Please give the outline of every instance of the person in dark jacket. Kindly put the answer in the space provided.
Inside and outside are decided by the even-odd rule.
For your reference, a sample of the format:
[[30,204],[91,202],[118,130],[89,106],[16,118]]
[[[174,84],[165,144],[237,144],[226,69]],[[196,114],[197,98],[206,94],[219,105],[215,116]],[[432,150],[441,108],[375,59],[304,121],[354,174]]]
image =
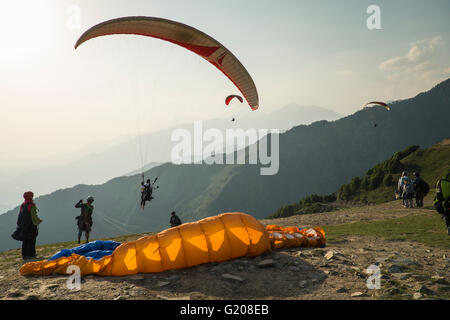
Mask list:
[[81,212],[80,216],[75,217],[79,221],[77,222],[78,228],[78,243],[80,243],[81,237],[83,232],[85,232],[86,239],[86,243],[90,242],[89,241],[89,236],[93,222],[92,220],[92,216],[93,210],[94,208],[92,204],[94,200],[95,199],[91,196],[90,195],[87,199],[87,203],[83,203],[83,200],[80,200],[75,206],[75,208],[81,208]]
[[141,186],[141,209],[145,210],[144,209],[146,201],[150,201],[155,198],[152,196],[153,192],[153,190],[159,188],[159,186],[155,186],[155,184],[158,179],[158,178],[159,177],[155,178],[154,182],[152,183],[150,179],[147,179],[146,183],[144,184],[142,181]]
[[416,207],[423,207],[423,201],[426,191],[425,186],[426,182],[421,178],[419,172],[414,172],[415,179],[414,177],[413,183],[414,191],[415,195],[414,195],[416,203]]
[[171,227],[175,227],[182,224],[181,220],[179,218],[174,211],[171,214],[170,223]]
[[19,215],[17,222],[17,229],[13,236],[16,240],[22,241],[22,256],[24,260],[36,257],[36,249],[35,251],[36,240],[38,233],[38,226],[42,221],[37,215],[37,208],[33,200],[34,193],[30,191],[25,192],[23,196],[25,200],[20,207]]

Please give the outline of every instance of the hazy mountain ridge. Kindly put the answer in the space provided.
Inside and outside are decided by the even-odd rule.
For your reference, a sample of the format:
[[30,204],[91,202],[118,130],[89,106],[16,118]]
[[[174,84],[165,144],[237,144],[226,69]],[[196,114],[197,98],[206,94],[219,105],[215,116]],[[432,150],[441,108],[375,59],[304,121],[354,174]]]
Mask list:
[[[389,157],[395,152],[413,144],[426,148],[440,141],[450,135],[447,120],[450,116],[450,80],[446,80],[429,91],[391,105],[391,112],[377,107],[358,111],[354,114],[332,122],[322,121],[295,127],[280,135],[280,172],[273,176],[260,176],[259,165],[180,165],[166,164],[153,168],[146,173],[146,177],[159,177],[160,189],[156,191],[155,198],[144,211],[139,209],[139,175],[115,178],[102,185],[94,186],[80,185],[73,188],[57,191],[36,200],[44,220],[37,243],[50,243],[74,238],[76,234],[75,216],[79,213],[74,207],[75,202],[92,194],[96,198],[94,214],[94,237],[103,237],[126,233],[158,231],[167,227],[171,210],[175,210],[184,222],[228,211],[243,211],[261,219],[287,203],[292,203],[309,194],[329,194],[355,176],[363,175],[369,168]],[[14,228],[18,208],[0,216],[2,250],[19,245],[9,237]]]
[[[180,128],[193,132],[193,124],[184,124],[175,128],[171,128],[152,133],[142,135],[140,143],[138,137],[124,137],[116,138],[117,142],[111,141],[104,142],[107,147],[101,147],[99,143],[94,143],[86,147],[89,153],[79,157],[83,150],[77,150],[73,156],[75,160],[68,162],[69,155],[60,158],[64,160],[64,164],[45,167],[38,169],[30,170],[13,178],[0,179],[0,196],[4,209],[14,206],[16,201],[20,201],[20,195],[27,189],[33,189],[37,195],[47,194],[58,188],[67,188],[81,183],[88,184],[101,184],[115,177],[139,171],[141,151],[144,163],[156,162],[161,163],[170,161],[172,144],[171,137],[173,130]],[[269,113],[245,111],[239,112],[235,123],[225,119],[215,119],[203,121],[204,131],[208,128],[216,128],[224,132],[227,128],[261,128],[286,130],[301,123],[307,124],[318,119],[333,120],[343,116],[325,108],[292,104]]]

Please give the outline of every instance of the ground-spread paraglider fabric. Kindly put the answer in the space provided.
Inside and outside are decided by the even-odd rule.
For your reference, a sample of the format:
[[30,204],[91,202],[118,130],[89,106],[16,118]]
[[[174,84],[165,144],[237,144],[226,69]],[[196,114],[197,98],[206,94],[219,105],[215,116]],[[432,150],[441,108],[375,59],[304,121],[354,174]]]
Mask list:
[[[217,216],[205,218],[196,222],[186,223],[176,227],[167,229],[155,235],[144,236],[134,241],[122,243],[109,255],[104,256],[98,260],[92,258],[82,250],[85,255],[81,255],[73,252],[68,257],[63,254],[58,258],[27,263],[20,268],[21,275],[36,274],[34,275],[66,274],[67,266],[76,265],[80,268],[81,275],[93,274],[105,276],[120,276],[141,273],[161,272],[167,270],[184,268],[210,262],[222,262],[244,256],[257,256],[276,248],[298,246],[316,247],[325,245],[325,232],[320,228],[300,229],[296,227],[289,227],[285,228],[274,225],[265,227],[256,219],[249,214],[236,213],[224,213]],[[80,246],[71,250],[75,250],[80,253]],[[99,246],[105,245],[98,242]]]
[[69,257],[73,254],[75,254],[89,258],[94,258],[92,259],[98,260],[105,256],[111,255],[113,252],[121,243],[115,241],[107,240],[101,241],[103,240],[97,240],[79,246],[71,249],[64,249],[60,251],[47,260],[50,261],[55,260],[61,257]]

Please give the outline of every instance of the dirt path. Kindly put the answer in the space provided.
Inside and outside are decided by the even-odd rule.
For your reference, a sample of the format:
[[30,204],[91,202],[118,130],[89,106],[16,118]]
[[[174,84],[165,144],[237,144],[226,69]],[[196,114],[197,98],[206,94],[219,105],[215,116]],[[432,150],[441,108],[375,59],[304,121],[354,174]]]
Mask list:
[[[450,259],[450,249],[432,248],[415,242],[401,241],[386,241],[382,239],[357,236],[349,236],[336,244],[329,244],[326,248],[314,249],[299,248],[278,250],[255,258],[242,258],[218,264],[212,263],[186,269],[176,270],[155,274],[142,274],[125,277],[107,277],[87,276],[82,278],[81,290],[74,291],[67,288],[65,276],[29,277],[21,277],[17,271],[22,263],[19,250],[0,253],[0,299],[266,299],[405,299],[450,298],[449,273]],[[329,213],[313,214],[273,220],[261,220],[266,224],[313,226],[318,225],[323,226],[357,221],[382,220],[430,212],[430,209],[402,209],[397,201],[380,205],[347,209]],[[379,276],[366,274],[369,266],[380,272]],[[380,289],[369,289],[367,284],[376,285],[379,278]]]

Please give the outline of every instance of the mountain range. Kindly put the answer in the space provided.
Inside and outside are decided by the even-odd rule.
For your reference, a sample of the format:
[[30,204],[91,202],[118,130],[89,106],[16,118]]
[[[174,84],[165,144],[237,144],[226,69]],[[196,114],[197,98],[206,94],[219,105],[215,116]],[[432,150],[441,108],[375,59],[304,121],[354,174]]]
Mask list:
[[[334,121],[320,121],[307,125],[296,126],[279,135],[279,170],[276,175],[260,175],[260,165],[228,165],[186,164],[178,165],[167,163],[152,168],[145,173],[146,177],[159,177],[159,188],[155,193],[155,197],[143,211],[139,208],[139,191],[140,175],[118,177],[100,185],[77,185],[71,188],[61,189],[37,198],[36,202],[44,222],[40,227],[39,243],[49,243],[71,240],[76,237],[75,217],[80,213],[73,207],[77,201],[93,194],[95,199],[93,238],[102,238],[124,234],[157,231],[168,227],[170,212],[174,209],[184,223],[228,211],[239,211],[251,214],[257,218],[264,218],[286,203],[292,203],[309,194],[329,194],[355,176],[364,175],[369,168],[389,157],[395,152],[411,145],[417,145],[426,148],[450,136],[448,121],[450,114],[450,78],[429,90],[409,99],[392,102],[390,111],[379,107],[368,108]],[[0,216],[0,250],[17,247],[18,243],[10,238],[17,218],[18,207]]]
[[[23,190],[33,189],[36,195],[44,195],[57,189],[71,187],[78,184],[100,184],[118,176],[141,172],[143,168],[147,170],[157,164],[170,161],[172,144],[171,139],[172,132],[176,129],[183,129],[193,132],[193,123],[186,123],[179,126],[155,132],[132,136],[120,137],[103,143],[95,142],[80,150],[76,150],[72,155],[63,155],[56,159],[48,159],[49,165],[27,170],[19,174],[12,176],[0,173],[0,214],[15,206],[17,201],[20,201]],[[320,107],[290,104],[269,113],[245,111],[241,111],[234,115],[236,121],[232,122],[228,119],[215,119],[203,121],[203,129],[214,128],[224,132],[237,126],[244,129],[251,128],[261,128],[287,130],[296,125],[309,123],[319,120],[334,120],[343,116],[339,113]]]

